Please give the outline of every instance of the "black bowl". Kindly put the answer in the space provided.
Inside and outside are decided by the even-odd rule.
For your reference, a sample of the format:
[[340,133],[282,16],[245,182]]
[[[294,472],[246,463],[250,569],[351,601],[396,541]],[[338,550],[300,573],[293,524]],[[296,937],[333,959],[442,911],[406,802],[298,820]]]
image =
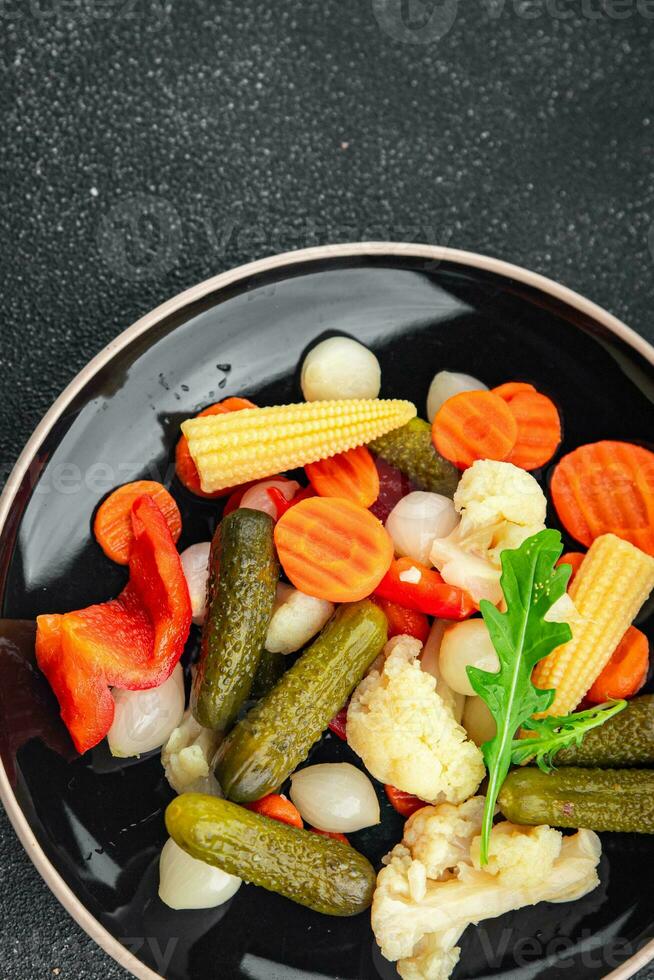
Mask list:
[[[512,379],[529,380],[554,399],[562,412],[565,434],[562,451],[603,437],[647,443],[654,429],[654,352],[646,343],[605,312],[562,287],[514,267],[477,256],[420,246],[360,245],[311,250],[259,262],[201,285],[159,308],[127,331],[81,373],[45,417],[11,476],[0,505],[0,570],[4,617],[25,623],[5,623],[0,648],[0,788],[5,806],[31,857],[58,898],[97,941],[138,977],[201,980],[211,976],[254,980],[394,977],[396,971],[376,950],[367,915],[345,920],[325,918],[254,887],[244,886],[228,906],[203,912],[171,912],[157,898],[157,858],[165,836],[162,812],[171,797],[157,755],[135,762],[113,761],[102,746],[80,759],[73,752],[50,693],[32,662],[33,620],[38,613],[67,610],[103,600],[121,589],[126,574],[103,556],[89,532],[97,502],[116,485],[141,476],[163,480],[176,496],[185,520],[180,547],[209,538],[221,507],[192,498],[174,480],[173,451],[181,420],[218,398],[241,393],[264,405],[299,400],[298,367],[307,345],[335,331],[352,335],[374,349],[382,364],[383,396],[414,399],[422,413],[429,380],[441,368],[466,371],[493,385]],[[601,887],[576,904],[534,906],[467,931],[456,977],[567,978],[627,977],[654,955],[650,868],[654,853],[652,838],[604,834]],[[376,862],[401,835],[400,819],[383,800],[383,827],[354,835],[353,842]],[[354,760],[347,747],[328,733],[312,752],[312,760]],[[641,625],[652,636],[652,618],[645,616]],[[546,486],[551,465],[540,475]]]

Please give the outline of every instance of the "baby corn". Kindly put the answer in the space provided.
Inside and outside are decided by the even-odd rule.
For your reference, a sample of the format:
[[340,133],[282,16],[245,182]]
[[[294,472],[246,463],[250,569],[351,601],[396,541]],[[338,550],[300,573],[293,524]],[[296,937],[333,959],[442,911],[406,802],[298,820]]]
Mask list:
[[365,444],[378,437],[405,424],[416,415],[416,407],[410,402],[401,400],[349,399],[333,401],[322,401],[264,408],[247,409],[228,414],[190,419],[182,424],[182,431],[187,438],[190,452],[199,472],[202,488],[207,493],[303,466]]
[[654,559],[633,545],[611,534],[604,534],[593,542],[569,590],[580,616],[571,640],[554,651],[537,665],[532,676],[535,686],[542,689],[556,689],[556,696],[546,714],[565,715],[575,709],[607,663],[654,586]]

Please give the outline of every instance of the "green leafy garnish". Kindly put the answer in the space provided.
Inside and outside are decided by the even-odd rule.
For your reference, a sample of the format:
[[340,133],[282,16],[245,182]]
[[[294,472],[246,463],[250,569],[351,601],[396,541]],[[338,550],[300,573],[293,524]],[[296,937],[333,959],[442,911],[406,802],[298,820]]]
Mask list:
[[513,765],[521,765],[533,759],[541,770],[546,773],[555,768],[554,757],[562,749],[574,744],[579,746],[587,732],[602,725],[612,717],[627,707],[627,700],[617,700],[565,716],[548,716],[537,719],[531,718],[522,722],[522,728],[536,733],[534,737],[513,740],[512,761]]
[[507,612],[499,612],[487,599],[481,602],[480,609],[499,659],[500,669],[496,674],[469,665],[467,671],[472,687],[488,706],[497,726],[496,736],[481,747],[489,775],[482,828],[480,855],[481,864],[487,864],[488,846],[498,794],[511,765],[515,733],[533,714],[545,711],[552,702],[555,692],[537,689],[530,680],[534,666],[557,647],[569,641],[572,635],[567,623],[546,622],[545,617],[551,606],[565,593],[571,570],[569,566],[554,567],[563,549],[559,531],[546,529],[527,539],[518,549],[501,552],[502,571],[501,582]]

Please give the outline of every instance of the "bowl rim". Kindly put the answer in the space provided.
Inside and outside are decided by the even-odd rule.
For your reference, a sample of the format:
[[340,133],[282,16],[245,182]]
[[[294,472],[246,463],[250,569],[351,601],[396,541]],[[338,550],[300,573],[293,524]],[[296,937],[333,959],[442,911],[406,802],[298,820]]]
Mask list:
[[[18,491],[35,455],[50,431],[77,394],[121,350],[172,314],[205,297],[251,276],[301,264],[329,259],[378,256],[419,258],[462,265],[497,274],[537,289],[565,303],[600,323],[654,365],[654,347],[634,330],[606,310],[575,291],[547,277],[506,261],[478,253],[434,245],[371,241],[367,242],[325,245],[281,253],[244,264],[209,278],[174,296],[140,318],[116,337],[86,364],[57,398],[38,424],[15,464],[0,496],[0,538],[3,533]],[[51,892],[80,926],[107,954],[139,980],[166,980],[136,957],[93,916],[60,875],[37,841],[10,785],[3,763],[0,758],[0,798],[22,845]],[[604,980],[627,980],[654,958],[654,940],[651,940],[628,960],[605,976]]]

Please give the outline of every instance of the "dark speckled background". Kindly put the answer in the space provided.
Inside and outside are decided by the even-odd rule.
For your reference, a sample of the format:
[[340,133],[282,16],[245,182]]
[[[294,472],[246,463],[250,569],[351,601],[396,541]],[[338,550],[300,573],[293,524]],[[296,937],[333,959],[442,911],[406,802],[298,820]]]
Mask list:
[[[384,239],[427,241],[494,254],[551,276],[593,298],[654,341],[650,315],[654,244],[652,54],[654,3],[646,0],[546,0],[524,3],[399,0],[322,0],[321,4],[282,0],[268,4],[244,0],[65,0],[3,0],[0,4],[2,304],[0,332],[0,463],[3,478],[54,396],[111,337],[162,300],[214,273],[271,252],[329,241]],[[0,980],[52,977],[113,980],[126,975],[87,939],[49,895],[2,815],[0,821]]]

